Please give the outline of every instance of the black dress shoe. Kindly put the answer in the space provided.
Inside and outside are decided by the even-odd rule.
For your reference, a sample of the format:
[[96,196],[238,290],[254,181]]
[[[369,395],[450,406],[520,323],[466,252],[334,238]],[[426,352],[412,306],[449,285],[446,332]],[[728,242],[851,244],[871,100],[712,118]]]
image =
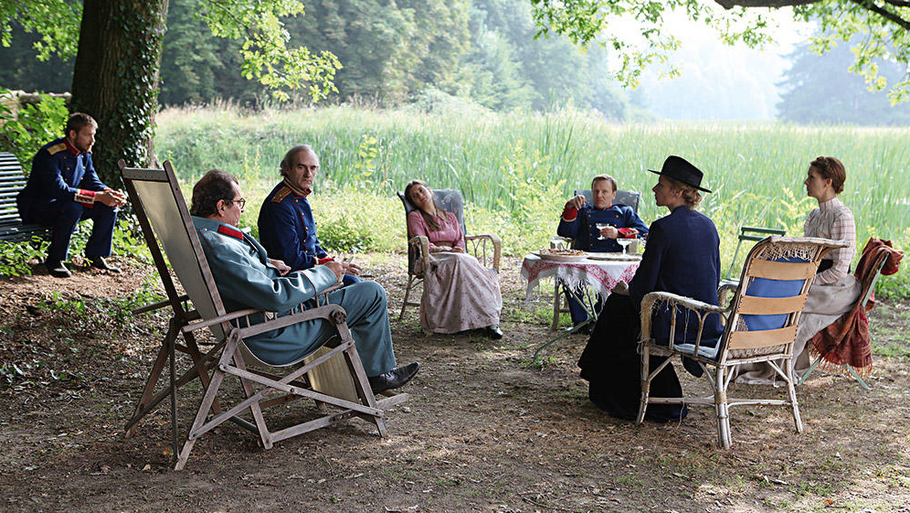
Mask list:
[[405,366],[399,366],[386,373],[376,376],[367,378],[374,394],[377,394],[386,390],[401,387],[413,378],[419,370],[419,363],[415,362]]
[[71,277],[71,273],[66,267],[62,261],[54,261],[56,262],[47,261],[46,265],[49,272],[53,277],[60,278],[66,278]]
[[112,272],[113,273],[121,273],[121,269],[114,267],[110,266],[103,257],[97,257],[89,259],[91,263],[91,267]]
[[498,324],[487,326],[486,330],[487,334],[490,338],[494,340],[498,340],[503,338],[503,333]]

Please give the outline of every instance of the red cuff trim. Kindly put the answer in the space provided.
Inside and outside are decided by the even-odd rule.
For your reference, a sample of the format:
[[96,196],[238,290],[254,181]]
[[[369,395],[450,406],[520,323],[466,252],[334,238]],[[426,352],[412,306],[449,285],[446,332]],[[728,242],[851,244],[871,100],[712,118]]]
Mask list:
[[74,196],[74,200],[79,203],[89,207],[93,205],[95,198],[95,191],[78,189]]
[[636,234],[634,233],[634,229],[628,228],[618,228],[617,230],[622,237],[625,238],[632,238],[636,237]]
[[219,225],[217,232],[222,234],[228,236],[241,240],[244,240],[243,233],[238,229],[234,228],[224,225]]
[[569,222],[574,221],[577,217],[577,209],[573,207],[566,207],[563,212],[562,217],[563,220]]
[[317,265],[321,265],[326,263],[329,262],[333,262],[335,258],[329,257],[322,257],[317,260]]

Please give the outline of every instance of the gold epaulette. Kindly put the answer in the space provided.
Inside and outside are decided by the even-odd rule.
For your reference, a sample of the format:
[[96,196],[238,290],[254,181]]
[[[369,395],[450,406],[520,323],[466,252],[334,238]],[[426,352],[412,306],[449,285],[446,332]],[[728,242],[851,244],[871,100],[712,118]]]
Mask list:
[[292,190],[287,186],[285,185],[276,192],[271,201],[277,203],[282,202],[286,197],[292,193]]
[[61,142],[61,143],[48,147],[47,150],[50,155],[53,155],[61,151],[62,151],[66,150],[66,146],[65,144]]

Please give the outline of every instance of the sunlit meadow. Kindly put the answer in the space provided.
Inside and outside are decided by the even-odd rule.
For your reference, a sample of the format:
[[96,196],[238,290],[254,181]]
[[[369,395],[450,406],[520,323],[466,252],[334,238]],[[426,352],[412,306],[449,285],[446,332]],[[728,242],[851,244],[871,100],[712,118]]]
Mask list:
[[624,189],[643,192],[640,214],[647,223],[665,214],[655,206],[650,190],[657,178],[646,170],[658,169],[670,153],[685,157],[705,172],[705,186],[715,192],[706,196],[700,210],[713,219],[721,235],[722,258],[726,267],[732,257],[738,228],[743,225],[782,227],[791,235],[801,235],[803,218],[815,206],[802,185],[809,161],[822,154],[841,158],[849,176],[841,198],[856,215],[859,250],[870,236],[891,239],[904,250],[910,241],[910,147],[906,143],[910,130],[845,127],[801,127],[772,124],[612,124],[593,114],[569,111],[553,114],[498,114],[475,110],[428,114],[411,110],[383,111],[349,107],[245,112],[227,105],[213,107],[164,110],[159,116],[155,149],[160,160],[170,159],[187,186],[208,169],[219,168],[239,176],[249,207],[243,223],[254,227],[259,204],[278,179],[278,164],[285,151],[294,144],[309,143],[318,153],[322,166],[312,198],[322,240],[340,250],[401,251],[405,246],[404,212],[394,193],[411,179],[421,178],[438,188],[461,188],[468,204],[467,225],[471,233],[496,232],[503,238],[505,252],[516,256],[544,246],[555,230],[563,204],[574,189],[589,188],[591,176],[600,173],[612,174]]

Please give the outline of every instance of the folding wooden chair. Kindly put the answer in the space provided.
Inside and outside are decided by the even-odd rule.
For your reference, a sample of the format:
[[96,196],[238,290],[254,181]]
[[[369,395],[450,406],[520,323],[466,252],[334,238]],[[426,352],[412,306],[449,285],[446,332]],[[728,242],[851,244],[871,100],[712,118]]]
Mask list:
[[[718,444],[727,449],[732,443],[729,415],[730,406],[754,404],[791,406],[797,432],[802,432],[792,367],[793,347],[801,312],[805,305],[808,291],[822,257],[831,250],[848,246],[847,242],[816,238],[791,238],[771,236],[755,244],[745,261],[739,285],[729,307],[714,306],[667,292],[656,292],[645,295],[641,305],[641,339],[640,343],[642,392],[638,423],[643,422],[648,404],[687,404],[712,406],[716,409]],[[712,396],[698,398],[680,397],[651,397],[649,393],[650,382],[671,360],[674,355],[691,358],[701,366],[713,389]],[[788,399],[743,399],[727,397],[733,367],[741,364],[767,361],[787,383]],[[669,340],[653,340],[652,335],[652,311],[657,308],[668,308],[671,313]],[[725,324],[723,335],[713,346],[702,339],[702,332],[707,316],[720,314]],[[697,340],[681,342],[676,340],[676,329],[684,323],[698,323]],[[651,355],[668,357],[652,371],[649,367]]]
[[[333,424],[353,416],[361,417],[375,424],[380,436],[386,436],[384,409],[407,400],[408,394],[393,395],[379,400],[375,399],[345,320],[344,308],[330,304],[306,310],[300,307],[290,314],[280,317],[253,309],[226,312],[172,168],[169,162],[164,162],[164,169],[133,169],[119,161],[122,177],[168,296],[168,300],[139,310],[144,311],[170,306],[173,312],[168,331],[148,378],[136,412],[127,424],[128,434],[134,430],[137,422],[166,397],[170,397],[172,437],[176,456],[177,439],[176,390],[198,376],[206,390],[174,467],[178,470],[184,467],[195,440],[229,420],[258,434],[265,449],[269,449],[277,441]],[[324,346],[296,362],[280,368],[259,362],[245,346],[244,339],[268,331],[315,319],[333,323],[339,336],[331,348]],[[313,399],[323,416],[276,431],[269,431],[262,410],[301,398]],[[231,402],[231,398],[219,393],[226,378],[238,378],[244,398],[223,412],[221,404]],[[204,327],[210,329],[218,341],[206,354],[201,352],[193,334]],[[189,354],[193,365],[177,378],[177,351]],[[170,383],[156,393],[164,366],[170,364]],[[180,295],[170,275],[165,255],[186,294]],[[251,323],[252,314],[263,314],[266,320],[258,324]],[[184,337],[186,345],[176,343],[180,336]]]
[[[888,248],[882,247],[880,251],[867,252],[864,248],[863,254],[857,266],[857,271],[855,275],[861,281],[862,287],[860,297],[858,301],[847,315],[851,315],[856,308],[867,313],[874,304],[874,299],[871,306],[869,302],[873,297],[876,283],[882,274],[882,271],[889,260],[888,252],[883,250],[890,249],[890,243]],[[826,370],[843,371],[851,376],[866,390],[871,390],[870,386],[861,377],[851,365],[845,363],[838,366],[825,366]],[[802,385],[822,361],[825,357],[819,353],[814,361],[800,379],[798,384]],[[870,239],[865,246],[869,247],[875,239]],[[867,258],[873,260],[870,265],[866,260]],[[863,273],[862,269],[868,269],[867,273]],[[898,257],[897,262],[901,261]]]
[[746,226],[741,226],[736,246],[726,278],[721,281],[721,285],[738,285],[738,281],[733,274],[736,268],[736,264],[743,241],[749,241],[756,242],[760,241],[766,237],[772,235],[785,236],[787,232],[783,229]]
[[[492,234],[468,235],[464,219],[464,201],[461,192],[456,189],[434,189],[434,200],[438,208],[454,213],[465,235],[466,249],[472,253],[483,266],[492,268],[498,273],[500,268],[501,252],[501,239],[498,235]],[[426,236],[419,236],[408,239],[408,281],[399,319],[403,318],[407,306],[419,306],[420,302],[410,301],[410,295],[417,286],[422,284],[430,258],[429,241]],[[416,208],[405,196],[403,190],[396,192],[404,207],[406,216]]]

